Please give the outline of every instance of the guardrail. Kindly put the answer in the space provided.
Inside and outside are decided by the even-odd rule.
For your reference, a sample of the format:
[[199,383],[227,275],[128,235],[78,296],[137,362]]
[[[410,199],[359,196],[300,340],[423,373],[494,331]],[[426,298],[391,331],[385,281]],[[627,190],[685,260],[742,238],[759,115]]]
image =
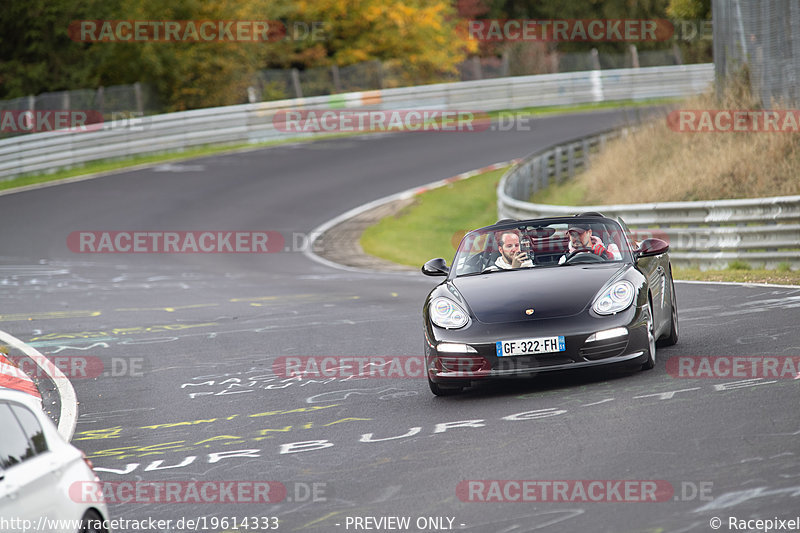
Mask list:
[[675,265],[705,268],[724,268],[732,261],[743,261],[753,266],[775,268],[782,263],[789,263],[793,269],[800,268],[800,196],[793,196],[713,201],[581,206],[563,206],[532,203],[528,201],[534,193],[554,181],[559,183],[573,176],[577,170],[586,166],[592,153],[603,146],[609,138],[627,134],[627,129],[581,138],[531,154],[508,171],[502,178],[497,189],[499,218],[514,218],[519,219],[571,215],[582,212],[598,211],[609,217],[621,217],[639,238],[658,237],[670,243],[670,256]]
[[277,113],[288,110],[341,108],[385,110],[494,111],[553,105],[565,105],[605,101],[685,96],[703,92],[715,76],[713,64],[700,64],[632,69],[602,70],[504,78],[352,93],[205,109],[151,116],[135,120],[104,124],[101,130],[80,132],[60,131],[37,133],[0,140],[0,179],[31,173],[50,172],[95,161],[171,151],[179,151],[198,146],[223,143],[253,143],[311,136],[318,134],[281,131],[272,123]]

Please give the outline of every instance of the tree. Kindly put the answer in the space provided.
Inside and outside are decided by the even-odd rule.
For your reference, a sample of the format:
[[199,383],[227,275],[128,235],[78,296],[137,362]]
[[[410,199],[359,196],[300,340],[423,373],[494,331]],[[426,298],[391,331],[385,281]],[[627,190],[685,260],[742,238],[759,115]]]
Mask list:
[[286,40],[276,43],[267,50],[267,66],[283,68],[291,66],[301,68],[332,65],[345,66],[372,60],[401,62],[406,82],[423,82],[436,81],[441,74],[456,71],[456,65],[464,59],[467,53],[477,49],[477,44],[468,40],[455,10],[449,0],[277,0],[272,7],[277,16],[291,29],[297,24],[317,24],[321,29],[321,39]]
[[[264,42],[234,42],[222,40],[207,42],[191,40],[162,42],[149,40],[143,41],[93,43],[99,58],[96,71],[101,83],[108,85],[133,83],[143,81],[155,87],[167,111],[172,111],[243,103],[246,98],[246,91],[261,63],[264,51]],[[237,21],[264,20],[264,0],[245,2],[230,0],[176,0],[166,3],[162,0],[140,0],[136,3],[121,2],[113,17],[120,20]]]
[[696,20],[701,19],[706,20],[711,18],[711,0],[669,0],[669,4],[667,11],[669,16],[677,19]]
[[5,2],[0,13],[0,98],[13,98],[50,91],[95,87],[98,80],[93,68],[93,58],[89,51],[90,45],[73,41],[68,37],[68,27],[72,20],[88,18],[103,18],[108,11],[108,3],[100,0],[13,0]]

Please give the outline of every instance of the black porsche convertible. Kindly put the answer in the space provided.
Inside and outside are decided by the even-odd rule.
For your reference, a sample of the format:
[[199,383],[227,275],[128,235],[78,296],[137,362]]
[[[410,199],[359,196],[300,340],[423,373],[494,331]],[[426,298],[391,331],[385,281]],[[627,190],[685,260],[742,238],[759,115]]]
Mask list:
[[425,333],[425,361],[430,390],[437,395],[456,394],[479,379],[530,376],[544,372],[613,364],[640,365],[644,370],[655,367],[656,345],[674,345],[678,339],[677,306],[667,242],[652,238],[637,242],[623,221],[593,213],[575,216],[526,220],[505,220],[467,233],[460,244],[450,268],[442,258],[432,259],[421,268],[425,275],[447,277],[428,294],[423,309]]

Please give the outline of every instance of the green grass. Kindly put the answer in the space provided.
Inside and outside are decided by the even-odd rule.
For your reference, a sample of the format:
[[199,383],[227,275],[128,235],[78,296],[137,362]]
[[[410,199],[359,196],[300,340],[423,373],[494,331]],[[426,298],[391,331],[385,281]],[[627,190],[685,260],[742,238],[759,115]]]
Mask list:
[[674,267],[673,273],[675,280],[682,280],[715,281],[733,282],[754,283],[765,283],[785,285],[800,285],[800,271],[782,270],[780,267],[776,270],[770,270],[750,268],[749,270],[736,270],[732,269],[699,271],[699,269]]
[[561,106],[556,105],[552,106],[543,106],[523,108],[511,111],[509,110],[504,111],[490,112],[488,116],[495,117],[513,112],[514,114],[527,115],[543,115],[558,114],[577,113],[589,111],[613,109],[623,107],[643,107],[659,105],[666,105],[682,101],[680,98],[651,98],[653,99],[635,100],[623,100],[599,102]]
[[748,270],[752,270],[751,265],[743,261],[739,260],[730,261],[727,267],[727,270],[739,271]]
[[[366,253],[401,264],[418,267],[431,258],[442,257],[451,262],[458,244],[464,232],[494,223],[497,217],[496,208],[496,187],[505,169],[485,173],[420,194],[412,204],[394,216],[387,217],[365,230],[360,242]],[[733,261],[726,270],[702,270],[675,267],[673,274],[676,280],[717,281],[800,285],[800,271],[792,271],[789,263],[783,263],[775,270],[753,268],[741,261]]]
[[420,194],[413,204],[394,216],[387,217],[367,229],[363,234],[360,242],[366,253],[401,264],[419,267],[431,258],[442,257],[450,263],[463,234],[467,231],[494,223],[497,219],[495,189],[505,169],[492,171]]

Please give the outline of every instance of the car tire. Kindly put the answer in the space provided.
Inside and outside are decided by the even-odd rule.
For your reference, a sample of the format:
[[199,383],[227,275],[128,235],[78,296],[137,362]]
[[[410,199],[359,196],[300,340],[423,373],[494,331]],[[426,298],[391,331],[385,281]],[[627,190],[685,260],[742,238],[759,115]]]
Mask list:
[[674,282],[671,277],[671,323],[669,335],[657,341],[659,346],[670,346],[675,345],[678,341],[679,334],[678,325],[678,317],[677,304],[674,287]]
[[647,331],[648,343],[648,347],[647,360],[642,365],[642,370],[649,370],[655,367],[656,351],[656,345],[654,331],[654,324],[652,308],[652,303],[648,301]]
[[464,387],[462,386],[446,386],[440,385],[434,382],[428,377],[428,383],[431,391],[434,395],[439,396],[449,396],[456,395],[462,392]]
[[100,528],[100,529],[93,527],[103,520],[102,516],[96,511],[94,509],[90,509],[84,514],[81,520],[81,526],[78,533],[108,533],[107,528]]

